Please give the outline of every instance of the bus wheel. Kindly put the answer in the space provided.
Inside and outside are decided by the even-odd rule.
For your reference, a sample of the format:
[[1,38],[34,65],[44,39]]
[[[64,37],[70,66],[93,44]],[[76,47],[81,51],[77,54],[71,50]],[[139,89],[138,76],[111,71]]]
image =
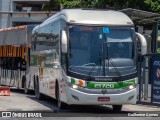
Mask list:
[[68,109],[68,105],[61,101],[60,98],[60,93],[58,84],[56,86],[57,88],[56,92],[56,96],[58,103],[58,108],[60,109],[64,109],[62,110]]
[[113,111],[121,111],[122,107],[122,105],[112,105],[113,109]]
[[39,81],[37,76],[37,79],[35,81],[35,95],[38,100],[42,100],[42,95],[39,90]]

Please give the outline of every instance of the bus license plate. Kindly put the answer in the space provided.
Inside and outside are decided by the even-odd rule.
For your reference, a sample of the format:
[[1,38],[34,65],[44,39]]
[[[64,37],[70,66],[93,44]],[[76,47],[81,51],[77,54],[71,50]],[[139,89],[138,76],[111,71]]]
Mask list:
[[110,97],[98,97],[98,101],[100,102],[105,101],[106,102],[110,101]]

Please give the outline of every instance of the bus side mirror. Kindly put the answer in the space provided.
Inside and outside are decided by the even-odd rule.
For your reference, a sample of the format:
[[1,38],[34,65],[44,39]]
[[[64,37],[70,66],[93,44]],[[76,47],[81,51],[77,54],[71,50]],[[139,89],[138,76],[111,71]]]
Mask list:
[[137,37],[140,42],[141,51],[141,55],[145,55],[147,52],[147,42],[145,38],[142,34],[138,33],[136,33],[136,35]]
[[62,53],[67,53],[67,35],[65,31],[63,29],[62,31],[61,37],[62,49]]

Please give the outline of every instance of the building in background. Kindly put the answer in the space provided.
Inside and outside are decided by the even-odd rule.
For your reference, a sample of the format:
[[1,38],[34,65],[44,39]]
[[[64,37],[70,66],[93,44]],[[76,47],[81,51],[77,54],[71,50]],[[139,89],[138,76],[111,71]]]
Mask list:
[[9,27],[20,25],[33,24],[38,24],[45,20],[46,19],[50,16],[56,13],[57,12],[53,12],[43,11],[41,8],[43,4],[49,1],[50,0],[0,0],[0,28],[4,28]]

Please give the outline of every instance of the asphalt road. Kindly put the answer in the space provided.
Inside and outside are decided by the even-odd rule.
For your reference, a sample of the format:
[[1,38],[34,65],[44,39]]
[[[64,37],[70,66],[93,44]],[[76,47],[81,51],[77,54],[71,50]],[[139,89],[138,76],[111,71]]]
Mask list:
[[[22,112],[29,111],[38,112],[40,111],[52,113],[48,115],[51,116],[55,117],[53,118],[56,119],[60,120],[63,119],[72,120],[74,117],[74,120],[83,118],[83,120],[87,117],[88,118],[87,120],[93,119],[98,120],[102,120],[107,117],[107,118],[112,117],[109,119],[113,120],[118,118],[118,120],[120,120],[120,117],[124,117],[123,120],[124,120],[129,117],[125,117],[130,113],[133,114],[136,112],[139,113],[147,111],[154,111],[151,113],[156,113],[158,112],[160,116],[160,107],[147,106],[141,105],[124,105],[122,111],[117,113],[112,111],[112,107],[110,106],[86,106],[71,106],[69,110],[61,110],[57,107],[57,103],[54,99],[48,98],[47,98],[44,100],[37,100],[34,95],[33,93],[26,95],[23,92],[23,90],[11,89],[11,95],[9,96],[0,96],[0,111],[13,111]],[[45,117],[45,118],[45,120],[47,120],[54,119],[50,117],[49,117]],[[138,119],[142,119],[143,120],[143,117],[135,117],[135,118],[136,120]],[[38,120],[39,118],[30,118],[31,119]],[[22,118],[16,118],[15,119],[15,120],[20,119]],[[132,120],[134,117],[130,117]],[[10,119],[8,118],[2,118],[5,119]],[[23,118],[27,120],[28,118]],[[150,119],[150,117],[147,118]],[[153,117],[156,118],[158,117]],[[44,118],[41,118],[42,119],[44,119]]]

